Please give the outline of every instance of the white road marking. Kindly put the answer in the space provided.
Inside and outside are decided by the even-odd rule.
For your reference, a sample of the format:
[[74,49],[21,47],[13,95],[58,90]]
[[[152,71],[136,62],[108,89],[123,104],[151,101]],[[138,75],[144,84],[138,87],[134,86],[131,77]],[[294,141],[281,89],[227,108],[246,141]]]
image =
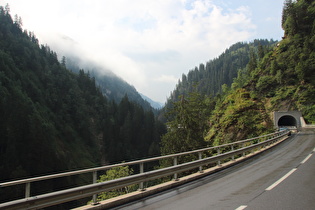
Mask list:
[[236,209],[234,210],[242,210],[246,208],[248,206],[244,205],[242,205]]
[[294,172],[298,169],[296,168],[295,168],[290,171],[285,175],[277,181],[267,188],[266,189],[267,191],[271,190],[279,184],[288,177]]
[[313,152],[315,152],[315,148],[314,147]]
[[301,163],[302,164],[304,164],[312,155],[313,154],[309,154]]

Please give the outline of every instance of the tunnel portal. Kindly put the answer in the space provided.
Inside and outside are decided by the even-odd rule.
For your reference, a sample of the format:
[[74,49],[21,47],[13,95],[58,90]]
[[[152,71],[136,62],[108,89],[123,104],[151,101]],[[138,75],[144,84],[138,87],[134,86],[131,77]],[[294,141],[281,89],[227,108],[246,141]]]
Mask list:
[[293,128],[299,128],[303,125],[301,125],[301,121],[302,115],[300,111],[278,111],[274,112],[274,124],[276,128],[284,127]]
[[293,116],[287,115],[283,116],[278,120],[278,127],[282,127],[293,126],[297,127],[297,123],[296,119]]

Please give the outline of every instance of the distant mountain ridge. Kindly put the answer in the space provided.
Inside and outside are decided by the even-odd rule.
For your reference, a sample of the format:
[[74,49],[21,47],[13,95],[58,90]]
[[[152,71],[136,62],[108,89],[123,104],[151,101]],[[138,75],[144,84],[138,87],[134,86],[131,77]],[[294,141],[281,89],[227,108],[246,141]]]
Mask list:
[[264,39],[257,39],[249,43],[245,42],[239,42],[234,44],[223,52],[223,53],[216,58],[210,60],[205,64],[201,63],[198,68],[197,66],[193,69],[188,72],[188,74],[183,74],[181,79],[176,86],[176,87],[172,92],[165,105],[166,108],[172,106],[172,103],[178,100],[179,96],[184,95],[189,95],[187,94],[196,89],[201,95],[214,96],[221,93],[223,84],[230,86],[238,75],[240,71],[244,70],[249,63],[251,54],[262,53],[262,54],[277,43],[277,41]]
[[144,100],[150,103],[153,108],[158,109],[160,109],[165,105],[162,103],[154,101],[148,97],[140,93],[140,94]]
[[110,100],[114,100],[117,104],[127,95],[130,101],[137,103],[142,106],[146,110],[157,109],[161,108],[150,99],[137,91],[135,87],[129,84],[109,70],[105,70],[101,67],[94,63],[90,62],[86,63],[87,64],[79,65],[84,62],[80,58],[72,56],[71,58],[70,56],[66,58],[65,64],[67,68],[74,72],[78,73],[82,69],[90,74],[90,76],[95,78],[96,85],[100,88],[104,96],[105,96]]

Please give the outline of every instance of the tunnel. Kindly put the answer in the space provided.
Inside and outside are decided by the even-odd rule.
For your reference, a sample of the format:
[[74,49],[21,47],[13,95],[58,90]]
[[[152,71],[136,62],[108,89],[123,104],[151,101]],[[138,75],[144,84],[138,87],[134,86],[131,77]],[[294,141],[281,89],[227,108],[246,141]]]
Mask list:
[[292,116],[288,115],[285,115],[281,117],[278,121],[278,126],[280,127],[285,126],[283,127],[289,126],[293,126],[297,127],[297,123],[296,119]]

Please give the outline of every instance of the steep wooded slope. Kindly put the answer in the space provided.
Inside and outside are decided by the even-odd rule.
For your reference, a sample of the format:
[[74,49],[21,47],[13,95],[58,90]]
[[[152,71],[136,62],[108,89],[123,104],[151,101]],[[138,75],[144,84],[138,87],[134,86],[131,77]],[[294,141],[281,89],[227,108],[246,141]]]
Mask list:
[[[102,164],[135,159],[159,154],[159,138],[165,129],[163,124],[157,121],[151,110],[146,110],[138,104],[129,101],[128,97],[124,96],[120,103],[109,101],[97,87],[95,79],[81,69],[77,74],[67,69],[57,58],[57,54],[51,50],[48,46],[40,45],[34,34],[23,30],[18,19],[13,21],[7,8],[0,7],[0,137],[0,181],[9,180],[69,170],[96,166]],[[57,187],[60,183],[49,186]]]
[[216,107],[210,118],[211,127],[206,138],[209,142],[220,143],[224,143],[259,134],[270,131],[274,128],[272,121],[272,112],[280,110],[284,111],[297,110],[301,111],[305,119],[309,123],[315,123],[315,33],[315,1],[300,0],[294,2],[290,1],[286,1],[284,5],[282,26],[285,31],[285,35],[283,40],[261,59],[259,59],[259,55],[252,56],[246,69],[237,78],[232,85],[216,103]]
[[229,86],[233,83],[233,81],[237,76],[239,71],[242,71],[246,67],[250,60],[250,57],[255,54],[258,53],[260,57],[263,57],[265,53],[269,51],[277,42],[272,40],[257,39],[252,42],[248,43],[244,42],[239,42],[233,45],[227,49],[221,55],[214,59],[210,60],[205,64],[200,64],[199,67],[195,67],[195,69],[189,71],[187,75],[183,74],[181,79],[176,86],[175,90],[171,94],[167,101],[166,106],[165,104],[166,109],[171,107],[172,103],[179,100],[179,96],[184,95],[188,95],[188,93],[196,89],[200,94],[213,97],[222,92],[222,85],[225,84]]
[[[250,47],[245,56],[246,60],[242,66],[236,64],[237,76],[233,79],[222,80],[222,78],[230,78],[221,66],[232,66],[233,60],[226,60],[215,68],[213,72],[221,72],[221,76],[214,75],[211,81],[204,82],[206,69],[204,64],[189,73],[187,78],[184,74],[167,105],[166,116],[172,113],[167,125],[174,125],[162,139],[162,151],[168,151],[168,147],[175,151],[180,151],[183,146],[190,149],[196,149],[206,145],[210,146],[227,143],[275,131],[271,112],[281,110],[300,110],[308,123],[315,123],[315,34],[315,0],[304,0],[292,1],[288,0],[284,3],[282,25],[285,32],[283,40],[276,45],[272,44],[267,47],[257,44],[258,48]],[[208,107],[196,110],[194,98],[188,96],[187,91],[208,96],[203,100],[199,100],[198,103]],[[190,126],[189,133],[179,125],[185,125],[186,122],[195,122],[195,127]],[[190,138],[190,133],[199,133],[197,145],[196,140],[187,142],[184,141]],[[207,120],[208,128],[201,132],[199,130],[205,115]],[[227,56],[234,56],[238,60],[237,54],[242,48],[232,51]],[[226,54],[222,54],[214,64]],[[214,97],[212,93],[221,93]],[[194,86],[193,82],[199,82]],[[179,95],[180,100],[176,99]],[[215,86],[215,89],[209,88]],[[219,92],[210,92],[215,90]]]

